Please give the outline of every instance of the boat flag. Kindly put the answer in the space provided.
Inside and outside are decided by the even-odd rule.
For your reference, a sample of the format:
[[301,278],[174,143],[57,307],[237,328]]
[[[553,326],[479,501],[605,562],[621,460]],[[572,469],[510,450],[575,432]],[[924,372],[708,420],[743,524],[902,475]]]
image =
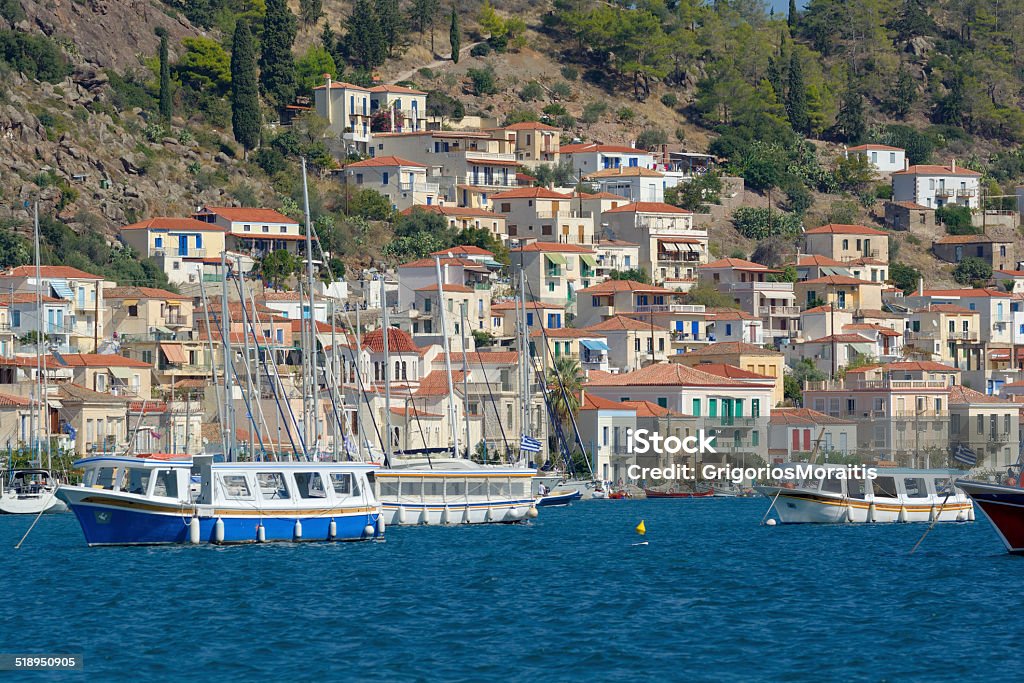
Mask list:
[[638,534],[642,536],[646,534],[646,529],[644,520],[641,520],[639,524],[637,525],[635,529]]
[[533,453],[539,453],[541,449],[541,442],[538,440],[525,434],[521,435],[521,441],[520,450]]
[[972,467],[977,464],[978,457],[976,452],[969,447],[961,443],[959,443],[956,447],[953,454],[953,459],[965,465]]

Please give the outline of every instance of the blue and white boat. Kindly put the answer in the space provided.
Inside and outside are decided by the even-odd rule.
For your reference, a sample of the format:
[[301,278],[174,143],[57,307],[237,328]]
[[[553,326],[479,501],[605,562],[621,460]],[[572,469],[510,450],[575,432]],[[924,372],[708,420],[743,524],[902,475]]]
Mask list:
[[537,507],[556,507],[567,506],[572,502],[582,498],[582,492],[577,489],[557,489],[547,493],[537,499]]
[[214,462],[213,456],[197,456],[190,460],[168,460],[114,456],[85,458],[74,465],[85,470],[82,485],[61,485],[56,495],[74,511],[89,546],[118,545],[210,543],[223,544],[281,541],[358,541],[383,537],[385,525],[374,489],[375,465],[367,463],[305,462]]

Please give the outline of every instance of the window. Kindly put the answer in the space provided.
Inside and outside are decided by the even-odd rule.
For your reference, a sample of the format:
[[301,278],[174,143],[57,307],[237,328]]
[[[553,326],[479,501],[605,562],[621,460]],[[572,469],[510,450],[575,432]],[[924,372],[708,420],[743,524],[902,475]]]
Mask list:
[[752,399],[752,404],[751,408],[752,412],[752,418],[760,418],[760,399]]
[[128,317],[138,317],[138,305],[129,305],[127,311],[128,309]]
[[389,185],[389,179],[390,175],[389,172],[382,172],[382,184],[385,185]]
[[709,411],[708,413],[709,417],[717,417],[718,413],[718,400],[714,398],[709,398],[709,404],[708,402]]
[[916,477],[912,478],[906,478],[904,481],[905,490],[908,498],[927,498],[929,495],[923,478]]
[[246,232],[250,232],[251,230],[251,225],[246,224],[244,225],[243,226],[243,231]]
[[108,490],[112,490],[114,485],[114,481],[116,470],[114,467],[102,467],[97,470],[94,486],[100,488]]
[[224,497],[234,499],[252,499],[253,495],[250,489],[248,481],[244,475],[240,475],[218,474],[218,479]]
[[608,442],[609,430],[607,426],[603,426],[602,429],[602,446],[607,446]]
[[984,429],[984,415],[977,415],[977,428],[976,430],[979,435],[984,434],[985,430]]
[[173,470],[158,470],[156,474],[156,479],[153,492],[153,496],[158,496],[172,498],[178,498],[178,492],[176,472]]
[[895,152],[890,152],[889,155],[889,161],[890,165],[895,163]]
[[[355,485],[354,476],[350,473],[335,472],[331,474],[332,485],[336,495],[344,496],[358,495],[358,487]],[[387,485],[395,487],[394,495],[398,495],[398,487],[397,483]],[[382,496],[384,492],[384,488],[382,485]]]
[[842,249],[844,250],[848,250],[849,248],[849,241],[848,239],[844,239],[843,241],[842,239]]
[[306,499],[313,498],[326,498],[327,495],[324,486],[322,478],[319,472],[295,472],[294,477],[299,496]]
[[701,414],[701,399],[695,397],[692,401],[692,408],[691,415],[699,417]]
[[261,472],[256,474],[257,483],[260,490],[261,496],[264,500],[288,500],[290,496],[285,481],[283,473],[277,472]]
[[466,481],[448,481],[445,485],[445,495],[451,497],[464,497],[466,489]]
[[890,476],[879,476],[874,479],[872,483],[874,496],[876,497],[897,498],[898,496],[896,486],[895,478]]
[[955,413],[951,415],[951,434],[958,434],[960,431],[960,415]]

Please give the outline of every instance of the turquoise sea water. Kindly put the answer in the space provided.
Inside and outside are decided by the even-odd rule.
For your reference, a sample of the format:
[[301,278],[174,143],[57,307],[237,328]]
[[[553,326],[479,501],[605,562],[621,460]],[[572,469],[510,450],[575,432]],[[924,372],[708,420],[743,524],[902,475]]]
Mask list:
[[[544,511],[531,525],[388,529],[386,542],[229,547],[86,548],[73,515],[44,516],[21,550],[12,549],[31,520],[0,517],[0,585],[4,598],[0,653],[83,653],[85,672],[7,674],[11,680],[194,681],[602,681],[606,680],[771,681],[857,681],[1020,680],[1024,675],[1015,614],[1024,559],[1007,555],[987,522],[937,525],[914,556],[907,555],[925,525],[760,527],[766,499],[677,501],[592,501]],[[638,547],[633,527],[644,518],[649,545]]]

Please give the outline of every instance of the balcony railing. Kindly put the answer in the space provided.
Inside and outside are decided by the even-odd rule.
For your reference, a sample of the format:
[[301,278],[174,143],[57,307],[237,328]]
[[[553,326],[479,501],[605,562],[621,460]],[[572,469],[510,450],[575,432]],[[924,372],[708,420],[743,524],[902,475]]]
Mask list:
[[746,282],[729,283],[729,289],[735,291],[748,291],[793,292],[793,283],[787,282],[750,281]]
[[904,389],[944,389],[948,387],[947,382],[935,380],[896,380],[892,379],[872,380],[851,380],[832,380],[808,381],[806,385],[807,391],[843,391],[857,389],[876,389],[881,390]]
[[401,182],[397,184],[401,192],[418,192],[436,195],[440,193],[440,187],[438,183],[424,182],[426,183],[415,182],[411,183],[407,182]]
[[516,161],[515,153],[488,152],[471,150],[467,150],[461,154],[457,153],[448,153],[448,157],[458,157],[464,155],[466,160],[479,161],[485,162],[488,161]]
[[700,237],[708,235],[705,228],[697,228],[693,226],[692,221],[687,221],[675,219],[667,219],[663,220],[642,218],[637,221],[637,227],[646,229],[653,235],[689,236]]
[[670,253],[659,252],[656,259],[660,262],[673,263],[683,262],[696,263],[701,260],[701,252],[697,251],[687,251],[682,252]]
[[800,306],[770,306],[768,309],[768,316],[799,316],[801,311]]
[[175,246],[167,247],[155,248],[152,254],[156,257],[200,258],[205,258],[208,251],[204,248],[194,248],[181,249]]
[[705,313],[705,306],[701,305],[671,304],[657,304],[655,305],[638,305],[634,307],[634,313],[660,313],[664,312],[677,313]]
[[482,174],[476,175],[463,176],[453,177],[454,184],[463,185],[470,185],[475,187],[490,188],[510,188],[518,187],[514,173],[510,173],[508,177],[496,176],[488,178]]
[[975,196],[979,193],[976,189],[964,188],[940,188],[935,190],[935,197],[971,197]]
[[539,219],[563,219],[586,218],[593,218],[593,212],[587,211],[579,211],[571,210],[569,211],[547,212],[537,212],[535,216]]

